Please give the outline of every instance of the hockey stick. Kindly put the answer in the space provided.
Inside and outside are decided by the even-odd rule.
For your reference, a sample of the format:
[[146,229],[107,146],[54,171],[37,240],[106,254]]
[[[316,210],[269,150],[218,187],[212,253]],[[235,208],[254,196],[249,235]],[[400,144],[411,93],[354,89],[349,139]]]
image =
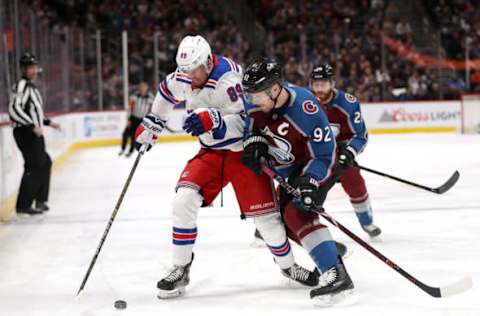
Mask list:
[[369,172],[395,180],[405,184],[409,185],[429,191],[438,194],[442,194],[449,190],[452,186],[453,187],[458,180],[460,175],[458,171],[455,171],[449,179],[443,184],[437,188],[433,188],[422,185],[402,179],[385,173],[368,168],[363,166],[357,165],[360,169]]
[[166,130],[171,133],[173,134],[177,134],[184,133],[183,129],[178,130],[174,129],[166,124],[165,125],[165,130]]
[[140,149],[132,168],[124,185],[118,200],[114,209],[112,213],[106,228],[94,255],[91,261],[88,269],[84,277],[80,287],[77,293],[77,297],[84,288],[97,259],[100,252],[106,239],[106,238],[119,210],[121,204],[131,181],[138,165],[140,159],[146,150],[148,144],[144,144]]
[[[465,278],[461,280],[444,287],[431,287],[421,282],[401,268],[396,264],[366,242],[353,233],[327,213],[320,206],[314,211],[324,218],[344,233],[363,247],[397,272],[430,295],[434,297],[445,297],[455,295],[464,292],[473,286],[473,282],[471,278]],[[281,176],[264,164],[262,164],[262,171],[279,183],[279,185],[285,189],[287,193],[297,197],[301,196],[300,192],[293,187]]]

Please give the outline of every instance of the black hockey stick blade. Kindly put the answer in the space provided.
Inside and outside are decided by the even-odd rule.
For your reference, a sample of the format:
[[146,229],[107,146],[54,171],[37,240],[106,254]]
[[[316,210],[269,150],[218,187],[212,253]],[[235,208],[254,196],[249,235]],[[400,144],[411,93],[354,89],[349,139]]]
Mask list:
[[454,186],[458,180],[460,175],[458,171],[455,171],[453,175],[442,185],[440,187],[434,188],[420,184],[404,179],[382,172],[365,167],[366,166],[357,165],[359,169],[381,176],[386,177],[399,182],[419,188],[433,193],[440,194],[444,193]]
[[455,171],[451,177],[442,185],[437,188],[432,189],[432,192],[434,192],[438,194],[442,194],[444,193],[454,186],[458,180],[460,175],[458,171]]

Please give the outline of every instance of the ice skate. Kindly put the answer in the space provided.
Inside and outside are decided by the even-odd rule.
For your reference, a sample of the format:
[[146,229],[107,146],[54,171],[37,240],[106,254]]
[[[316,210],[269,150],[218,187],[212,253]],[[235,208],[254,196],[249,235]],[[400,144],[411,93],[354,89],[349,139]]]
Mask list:
[[291,267],[286,269],[282,269],[282,274],[286,277],[303,285],[312,287],[318,285],[319,279],[318,272],[314,271],[310,271],[302,267],[295,263]]
[[382,231],[381,230],[379,227],[372,223],[373,224],[365,225],[361,225],[362,229],[372,238],[376,237],[380,235]]
[[192,260],[187,265],[183,266],[179,266],[175,265],[166,277],[157,282],[157,287],[159,290],[157,297],[160,299],[166,299],[178,297],[184,294],[186,286],[188,285],[190,280],[189,277],[190,268],[194,257],[192,253]]
[[352,293],[354,286],[342,262],[333,267],[321,274],[319,281],[319,287],[310,291],[310,296],[315,306],[328,306],[336,304],[344,300]]

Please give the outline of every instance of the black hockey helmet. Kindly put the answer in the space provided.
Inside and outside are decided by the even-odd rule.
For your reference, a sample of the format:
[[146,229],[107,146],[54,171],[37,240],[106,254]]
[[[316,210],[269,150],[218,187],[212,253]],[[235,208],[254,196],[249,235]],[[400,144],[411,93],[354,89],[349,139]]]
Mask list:
[[283,83],[282,70],[281,66],[273,59],[264,57],[250,64],[246,69],[244,73],[242,82],[243,88],[246,93],[256,93],[270,88],[273,84],[277,83],[281,85]]
[[333,67],[329,64],[327,63],[323,63],[325,64],[316,65],[313,69],[311,75],[311,79],[314,80],[328,80],[332,79],[334,75],[333,71]]
[[20,66],[24,67],[38,64],[38,60],[36,58],[33,54],[26,52],[28,53],[24,53],[23,55],[20,59]]

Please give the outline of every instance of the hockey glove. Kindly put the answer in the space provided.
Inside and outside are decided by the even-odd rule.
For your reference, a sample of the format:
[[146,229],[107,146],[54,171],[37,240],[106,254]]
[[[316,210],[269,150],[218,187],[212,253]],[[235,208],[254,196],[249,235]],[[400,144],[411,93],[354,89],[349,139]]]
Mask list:
[[258,135],[250,135],[244,142],[244,150],[242,154],[241,160],[243,164],[252,170],[258,175],[262,175],[261,167],[262,163],[269,164],[268,143],[266,139],[262,136]]
[[317,207],[321,207],[321,205],[318,205],[318,193],[319,185],[316,179],[309,175],[302,175],[295,178],[292,184],[298,191],[300,193],[300,197],[293,197],[292,201],[296,208],[306,211],[313,211]]
[[152,113],[148,113],[143,119],[141,123],[136,130],[135,135],[135,140],[134,145],[137,151],[141,150],[142,145],[147,144],[147,151],[150,150],[155,143],[157,139],[157,137],[162,131],[165,126],[166,121],[162,120]]
[[342,166],[344,168],[350,168],[356,166],[357,164],[355,160],[355,149],[354,149],[346,144],[340,144],[339,149],[339,162]]
[[222,118],[220,113],[217,109],[211,108],[200,108],[193,111],[187,116],[183,125],[183,129],[188,133],[194,136],[198,136],[208,131],[212,131],[215,139],[221,139],[224,137],[226,130],[226,126]]

